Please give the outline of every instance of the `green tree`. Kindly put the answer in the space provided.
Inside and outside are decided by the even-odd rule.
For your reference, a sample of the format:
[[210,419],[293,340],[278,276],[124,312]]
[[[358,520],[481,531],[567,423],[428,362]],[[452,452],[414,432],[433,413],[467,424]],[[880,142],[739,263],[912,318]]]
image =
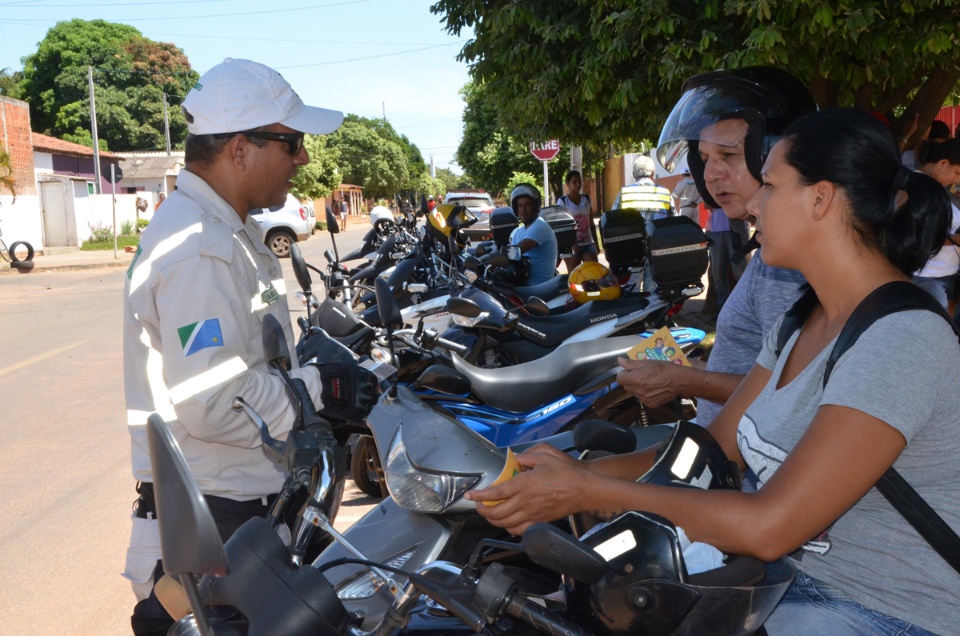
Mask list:
[[542,179],[538,179],[531,173],[519,171],[513,173],[508,180],[504,192],[504,199],[510,204],[509,198],[510,194],[515,187],[524,183],[535,186],[540,193],[542,202],[544,195],[542,184]]
[[401,144],[382,136],[378,130],[377,120],[368,120],[351,114],[346,116],[344,123],[336,132],[329,136],[329,143],[338,153],[340,170],[343,182],[363,186],[366,198],[392,198],[395,193],[405,189],[409,189],[411,176],[407,154]]
[[8,190],[13,196],[13,201],[15,202],[17,193],[16,190],[16,181],[8,152],[0,147],[0,188]]
[[162,148],[165,144],[163,128],[163,94],[170,96],[169,118],[171,139],[176,146],[181,147],[186,134],[186,122],[177,106],[198,78],[182,50],[172,44],[155,42],[143,37],[135,27],[98,20],[90,21],[75,19],[59,23],[48,31],[35,53],[24,58],[23,78],[19,85],[21,97],[30,102],[33,127],[41,132],[91,146],[89,106],[88,65],[93,67],[99,138],[107,148],[118,151]]
[[336,149],[328,144],[326,136],[305,135],[304,145],[310,157],[309,164],[300,167],[293,181],[292,193],[300,199],[325,197],[329,195],[340,186],[342,177],[338,167],[338,153]]
[[440,188],[433,194],[440,193],[445,193],[451,190],[473,188],[473,182],[465,175],[458,175],[448,168],[436,168],[436,178],[440,183]]
[[679,94],[682,80],[698,72],[756,64],[776,65],[788,69],[808,82],[821,107],[851,105],[893,114],[896,127],[919,113],[922,131],[960,80],[960,4],[923,1],[868,0],[856,3],[825,3],[814,0],[545,0],[438,0],[430,10],[441,16],[449,33],[457,35],[469,28],[476,34],[463,48],[458,58],[470,64],[473,80],[484,83],[500,124],[509,122],[512,133],[528,138],[558,138],[602,151],[610,143],[630,147],[645,139],[656,139],[665,118]]
[[20,92],[19,85],[23,77],[22,71],[11,72],[8,68],[0,69],[0,95],[10,97],[15,99],[19,99]]

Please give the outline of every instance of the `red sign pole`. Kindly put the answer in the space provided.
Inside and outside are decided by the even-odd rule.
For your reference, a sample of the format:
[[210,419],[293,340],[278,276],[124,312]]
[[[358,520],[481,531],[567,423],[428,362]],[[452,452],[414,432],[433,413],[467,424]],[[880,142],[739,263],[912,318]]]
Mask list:
[[560,150],[560,145],[558,140],[554,139],[544,143],[530,142],[530,150],[533,155],[543,163],[544,179],[544,189],[545,203],[549,203],[549,183],[548,162],[555,158]]

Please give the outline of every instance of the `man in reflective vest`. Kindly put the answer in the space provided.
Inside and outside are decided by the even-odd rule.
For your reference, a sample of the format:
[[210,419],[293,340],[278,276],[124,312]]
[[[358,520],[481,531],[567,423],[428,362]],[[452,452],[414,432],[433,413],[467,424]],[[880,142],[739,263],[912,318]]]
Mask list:
[[[184,168],[178,176],[177,187],[144,230],[137,253],[127,273],[124,295],[124,373],[128,428],[131,436],[132,465],[140,496],[134,506],[132,535],[124,574],[132,583],[138,601],[131,622],[135,634],[164,634],[172,621],[157,601],[152,586],[161,574],[159,537],[145,424],[150,413],[157,412],[170,427],[225,539],[248,518],[265,515],[272,497],[281,490],[283,470],[263,452],[258,429],[231,408],[235,396],[241,396],[263,417],[274,437],[283,437],[291,428],[296,415],[281,378],[268,369],[262,343],[262,324],[267,314],[277,317],[285,332],[292,360],[297,360],[281,265],[265,245],[259,225],[248,211],[284,203],[298,167],[310,161],[303,144],[304,133],[329,134],[341,125],[343,113],[306,106],[276,70],[251,61],[227,59],[203,75],[181,105],[188,124]],[[376,399],[373,375],[355,365],[308,364],[289,373],[304,382],[320,413],[339,419],[362,420]]]
[[671,193],[667,188],[657,185],[653,179],[655,168],[653,159],[645,155],[640,155],[635,161],[633,167],[633,173],[636,183],[622,187],[612,209],[632,209],[641,211],[647,220],[662,218],[674,215],[674,207]]

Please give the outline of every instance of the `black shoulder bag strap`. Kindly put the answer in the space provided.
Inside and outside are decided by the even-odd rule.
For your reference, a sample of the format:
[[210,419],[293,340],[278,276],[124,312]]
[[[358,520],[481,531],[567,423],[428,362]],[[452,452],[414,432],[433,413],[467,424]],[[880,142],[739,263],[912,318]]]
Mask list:
[[[837,361],[875,321],[887,315],[908,310],[927,310],[939,315],[950,324],[959,341],[960,332],[942,306],[928,294],[910,282],[896,281],[880,286],[859,304],[844,326],[828,359],[823,380],[824,388]],[[892,466],[875,485],[877,489],[920,535],[952,567],[960,573],[960,537],[905,480]],[[802,295],[787,312],[778,333],[776,355],[779,356],[791,335],[801,327],[818,302],[815,292],[808,286]]]

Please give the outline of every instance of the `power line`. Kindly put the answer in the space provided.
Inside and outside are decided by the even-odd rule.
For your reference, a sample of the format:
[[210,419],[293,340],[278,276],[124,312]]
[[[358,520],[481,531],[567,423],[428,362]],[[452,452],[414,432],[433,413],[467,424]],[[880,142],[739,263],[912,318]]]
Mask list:
[[[257,11],[250,11],[242,13],[235,13],[213,14],[185,16],[166,16],[143,18],[110,18],[110,22],[118,22],[122,23],[150,21],[175,20],[192,20],[210,18],[246,16],[267,14],[284,13],[314,9],[356,4],[369,2],[372,0],[343,0],[345,1],[319,5],[312,5],[303,7]],[[29,22],[49,22],[49,19],[24,19]],[[109,5],[112,6],[125,6],[123,5]],[[77,5],[66,5],[75,7]]]
[[463,40],[459,40],[449,43],[434,45],[416,49],[410,49],[405,51],[341,60],[297,65],[284,66],[274,67],[278,70],[313,67],[320,66],[361,61],[388,57],[438,48],[460,43]]

